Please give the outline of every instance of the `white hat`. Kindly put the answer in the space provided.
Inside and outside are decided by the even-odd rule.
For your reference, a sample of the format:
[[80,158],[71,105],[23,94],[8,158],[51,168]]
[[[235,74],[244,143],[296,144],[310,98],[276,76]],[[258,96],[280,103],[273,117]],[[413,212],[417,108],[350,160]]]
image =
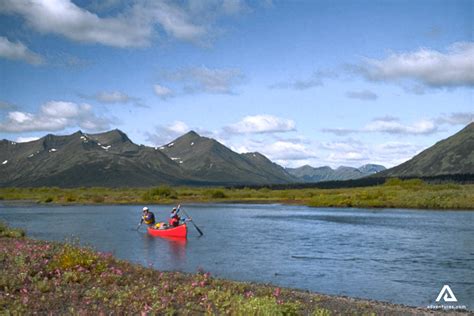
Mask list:
[[149,210],[148,207],[143,207],[143,211],[148,211]]

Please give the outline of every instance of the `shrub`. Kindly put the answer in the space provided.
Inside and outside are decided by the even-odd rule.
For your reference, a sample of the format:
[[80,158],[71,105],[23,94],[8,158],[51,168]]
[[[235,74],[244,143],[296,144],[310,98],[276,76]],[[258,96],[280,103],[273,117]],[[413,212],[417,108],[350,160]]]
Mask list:
[[98,195],[93,197],[93,202],[96,203],[102,203],[106,200],[105,199],[102,195]]
[[170,187],[169,186],[161,185],[163,186],[156,187],[149,190],[144,193],[143,192],[142,198],[143,200],[148,201],[155,200],[157,196],[159,198],[165,198],[176,199],[177,197],[177,192]]
[[91,250],[84,248],[77,247],[73,244],[67,243],[56,256],[52,258],[51,262],[49,263],[49,267],[52,271],[58,268],[64,270],[80,267],[85,268],[90,270],[94,270],[99,273],[105,270],[106,266],[105,262],[101,261],[99,255]]
[[44,199],[45,204],[46,203],[49,203],[53,201],[53,197],[49,197],[51,196],[47,197]]
[[19,229],[9,228],[5,223],[1,222],[0,223],[0,237],[17,238],[24,237],[25,235],[25,231],[21,229]]
[[215,190],[211,193],[211,197],[214,198],[225,198],[227,197],[225,193],[221,190]]

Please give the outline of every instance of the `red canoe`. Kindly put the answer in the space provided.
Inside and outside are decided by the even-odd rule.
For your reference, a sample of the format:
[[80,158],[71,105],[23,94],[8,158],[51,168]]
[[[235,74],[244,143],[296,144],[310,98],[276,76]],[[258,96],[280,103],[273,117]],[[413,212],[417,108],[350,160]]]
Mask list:
[[186,224],[182,224],[178,226],[166,229],[156,229],[149,227],[147,229],[149,234],[153,236],[164,237],[175,237],[186,238],[187,234],[187,228]]

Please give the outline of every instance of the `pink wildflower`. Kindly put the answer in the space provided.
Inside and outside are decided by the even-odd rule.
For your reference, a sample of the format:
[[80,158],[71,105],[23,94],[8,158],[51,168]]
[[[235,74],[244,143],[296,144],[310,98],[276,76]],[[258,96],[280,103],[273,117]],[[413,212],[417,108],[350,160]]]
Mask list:
[[281,293],[281,289],[280,288],[276,288],[273,294],[275,297],[279,297]]

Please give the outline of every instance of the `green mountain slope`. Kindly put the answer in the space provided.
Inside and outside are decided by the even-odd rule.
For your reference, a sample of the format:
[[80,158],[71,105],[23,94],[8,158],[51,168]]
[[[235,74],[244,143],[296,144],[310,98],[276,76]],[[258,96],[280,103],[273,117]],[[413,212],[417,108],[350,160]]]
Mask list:
[[461,174],[474,174],[474,121],[457,133],[437,143],[431,147],[425,150],[406,162],[378,174],[378,176],[403,177],[419,177]]
[[0,141],[0,186],[55,186],[66,187],[89,186],[123,187],[130,186],[149,186],[163,184],[181,185],[194,184],[255,184],[288,183],[293,179],[283,168],[275,164],[262,155],[257,153],[242,155],[234,152],[213,139],[202,137],[191,131],[161,149],[135,144],[120,130],[114,130],[98,134],[86,134],[79,131],[71,135],[63,136],[48,135],[38,140],[25,143],[17,143],[6,140]]
[[85,134],[80,131],[68,136],[60,136],[48,135],[38,140],[25,143],[16,143],[4,140],[0,142],[0,171],[0,186],[7,186],[139,186],[154,185],[164,183],[180,183],[186,181],[179,166],[162,153],[151,148],[134,144],[121,132],[116,130],[102,134]]
[[292,179],[290,175],[286,173],[284,169],[276,165],[261,154],[245,154],[241,155],[231,150],[214,139],[203,137],[192,131],[163,146],[158,149],[165,154],[172,160],[177,162],[191,177],[204,180],[209,183],[222,184],[255,184],[278,183],[289,183]]

